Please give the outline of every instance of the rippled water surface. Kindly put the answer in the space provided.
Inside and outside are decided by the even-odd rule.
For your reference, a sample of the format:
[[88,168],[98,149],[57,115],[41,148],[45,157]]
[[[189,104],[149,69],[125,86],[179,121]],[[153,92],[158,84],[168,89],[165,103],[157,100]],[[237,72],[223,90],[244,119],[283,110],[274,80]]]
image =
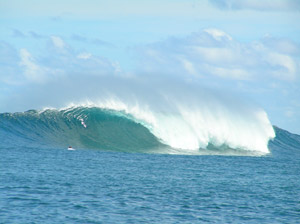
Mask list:
[[300,166],[299,153],[294,156],[283,156],[275,152],[271,155],[262,157],[230,156],[194,156],[124,153],[79,149],[74,151],[58,148],[47,149],[14,147],[1,149],[0,166],[0,223],[159,223],[299,223],[300,217]]

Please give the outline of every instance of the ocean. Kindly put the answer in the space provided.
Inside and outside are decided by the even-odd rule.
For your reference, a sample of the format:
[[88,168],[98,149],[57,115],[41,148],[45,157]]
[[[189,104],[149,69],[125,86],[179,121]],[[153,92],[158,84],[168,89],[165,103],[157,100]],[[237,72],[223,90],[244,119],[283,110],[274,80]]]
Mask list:
[[[239,125],[230,127],[239,131],[229,132],[226,136],[220,135],[225,130],[215,131],[206,127],[207,132],[179,132],[178,125],[184,128],[183,121],[176,117],[162,123],[166,116],[160,115],[161,126],[156,125],[155,120],[145,119],[127,111],[89,107],[74,107],[66,109],[48,109],[41,111],[32,110],[20,113],[0,113],[0,223],[222,223],[300,223],[300,136],[274,126],[267,124],[255,126],[249,122],[249,135],[246,129],[244,136]],[[75,150],[67,150],[70,145]],[[199,125],[194,119],[192,124]],[[207,142],[203,136],[208,136]]]

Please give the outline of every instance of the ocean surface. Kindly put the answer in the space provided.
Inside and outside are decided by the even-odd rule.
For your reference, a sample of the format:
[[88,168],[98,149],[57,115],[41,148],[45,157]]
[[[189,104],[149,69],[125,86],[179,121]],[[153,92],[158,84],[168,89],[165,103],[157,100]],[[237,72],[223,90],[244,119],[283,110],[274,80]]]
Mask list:
[[[242,141],[219,142],[215,136],[206,145],[197,149],[175,147],[170,143],[180,144],[178,135],[168,136],[160,129],[127,113],[106,109],[78,107],[64,110],[49,109],[42,111],[31,110],[23,113],[0,113],[0,223],[290,223],[300,223],[300,136],[273,126],[276,137],[267,139],[267,151],[255,133],[249,136],[247,145]],[[76,150],[67,150],[70,145]],[[248,129],[255,130],[250,124]],[[193,139],[186,135],[188,140]]]

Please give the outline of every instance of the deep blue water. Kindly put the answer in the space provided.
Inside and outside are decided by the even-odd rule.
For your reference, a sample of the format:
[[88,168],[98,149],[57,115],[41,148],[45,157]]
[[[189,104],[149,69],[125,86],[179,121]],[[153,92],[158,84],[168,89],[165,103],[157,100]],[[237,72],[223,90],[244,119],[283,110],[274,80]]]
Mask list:
[[300,168],[299,153],[296,158],[273,156],[258,157],[236,156],[193,156],[108,152],[96,150],[83,150],[69,151],[64,148],[23,148],[9,148],[1,149],[0,166],[0,223],[176,223],[299,223],[300,217],[300,179],[299,174]]
[[[276,138],[269,142],[270,154],[259,156],[238,149],[214,148],[202,152],[211,155],[171,155],[168,147],[164,145],[144,127],[127,117],[112,114],[108,111],[88,109],[88,128],[83,127],[80,119],[87,115],[85,109],[78,115],[76,109],[72,113],[49,111],[40,114],[36,111],[11,114],[0,114],[0,223],[149,223],[300,223],[300,137],[274,126]],[[69,144],[76,148],[75,152],[67,150]]]

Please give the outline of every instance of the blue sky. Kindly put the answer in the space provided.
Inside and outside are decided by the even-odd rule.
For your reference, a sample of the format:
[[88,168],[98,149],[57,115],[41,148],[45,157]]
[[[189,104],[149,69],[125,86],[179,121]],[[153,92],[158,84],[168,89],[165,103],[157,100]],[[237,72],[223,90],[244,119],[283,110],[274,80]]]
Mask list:
[[300,22],[300,1],[294,0],[169,0],[133,0],[129,1],[113,0],[109,1],[93,0],[59,0],[46,1],[30,0],[26,1],[16,0],[1,0],[0,5],[0,112],[25,110],[35,107],[52,106],[40,100],[35,103],[33,95],[26,95],[28,91],[47,84],[58,82],[66,77],[81,76],[88,78],[96,76],[107,75],[128,77],[140,75],[154,77],[163,75],[173,79],[181,79],[194,82],[211,89],[227,91],[246,101],[250,101],[259,105],[266,110],[272,123],[293,132],[300,134]]

